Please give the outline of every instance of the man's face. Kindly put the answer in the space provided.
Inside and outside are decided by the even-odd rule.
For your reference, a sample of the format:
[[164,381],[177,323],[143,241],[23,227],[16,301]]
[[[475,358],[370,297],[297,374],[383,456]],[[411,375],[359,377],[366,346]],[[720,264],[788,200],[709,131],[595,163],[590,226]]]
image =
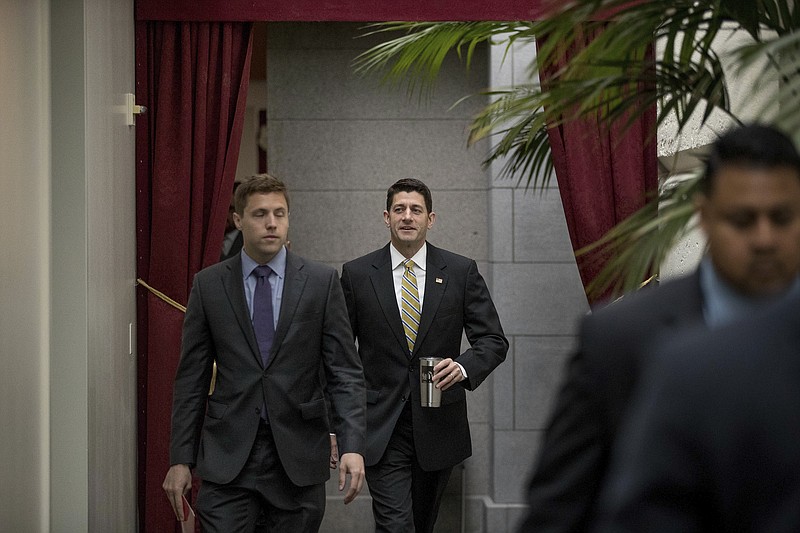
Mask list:
[[713,189],[709,196],[699,195],[697,203],[701,224],[707,235],[709,254],[718,274],[740,292],[750,296],[763,296],[778,293],[786,289],[800,271],[800,177],[795,169],[780,167],[770,169],[723,165],[715,178]]
[[390,229],[391,241],[398,250],[418,250],[425,241],[427,232],[433,225],[435,218],[435,213],[428,213],[424,198],[419,192],[399,192],[394,195],[390,210],[384,212],[384,218],[387,225]]
[[260,264],[264,264],[271,260],[285,243],[287,239],[289,225],[288,220],[289,212],[285,196],[281,193],[274,192],[270,193],[254,193],[249,196],[242,215],[234,213],[234,221],[238,229],[242,231],[244,249],[249,256]]

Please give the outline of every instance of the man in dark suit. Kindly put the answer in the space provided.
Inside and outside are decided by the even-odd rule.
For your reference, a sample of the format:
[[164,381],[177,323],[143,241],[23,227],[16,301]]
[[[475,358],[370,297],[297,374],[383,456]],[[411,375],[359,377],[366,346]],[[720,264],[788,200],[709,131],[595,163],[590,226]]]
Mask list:
[[[465,391],[475,389],[506,356],[508,344],[485,282],[479,273],[475,261],[438,248],[426,242],[426,234],[435,222],[430,189],[418,179],[402,179],[388,189],[384,220],[390,231],[390,243],[378,250],[343,265],[341,279],[354,336],[357,340],[365,374],[367,393],[367,428],[366,477],[372,499],[377,531],[430,533],[433,529],[442,495],[453,466],[472,455]],[[441,407],[421,407],[419,357],[441,357],[432,378],[441,392]],[[460,345],[464,331],[471,347],[462,353]]]
[[594,517],[598,492],[607,472],[611,447],[641,367],[659,341],[691,326],[715,327],[752,312],[799,289],[797,274],[800,269],[800,222],[796,216],[800,206],[800,158],[789,137],[773,128],[752,124],[726,133],[712,145],[703,178],[702,191],[696,199],[697,213],[708,240],[708,250],[698,269],[692,274],[651,289],[645,289],[586,317],[582,322],[578,349],[568,364],[566,375],[544,436],[529,487],[529,511],[518,531],[585,532]]
[[679,337],[653,355],[631,400],[631,409],[616,443],[607,482],[600,501],[598,532],[663,532],[738,531],[773,533],[800,531],[800,373],[800,296],[782,302],[756,318],[743,319],[711,333],[694,331]]
[[[199,272],[195,277],[185,316],[181,357],[175,380],[170,455],[171,466],[163,485],[179,519],[183,516],[181,497],[191,486],[190,469],[195,467],[203,482],[197,500],[198,513],[204,532],[252,531],[262,510],[271,531],[317,531],[323,517],[330,450],[329,419],[320,369],[324,369],[341,454],[339,487],[342,491],[349,475],[351,480],[344,502],[349,503],[361,490],[364,475],[365,425],[365,398],[362,366],[354,347],[341,287],[334,269],[302,258],[286,250],[285,243],[288,230],[289,200],[284,183],[269,175],[257,175],[243,182],[236,191],[234,220],[244,237],[243,253]],[[213,395],[208,396],[214,360],[218,367]]]

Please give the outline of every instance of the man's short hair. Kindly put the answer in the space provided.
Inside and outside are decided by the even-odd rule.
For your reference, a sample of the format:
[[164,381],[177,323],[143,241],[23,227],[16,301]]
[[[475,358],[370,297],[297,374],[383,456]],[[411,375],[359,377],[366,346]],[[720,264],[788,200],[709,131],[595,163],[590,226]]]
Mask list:
[[700,183],[702,192],[707,195],[711,194],[715,185],[714,181],[721,167],[726,166],[736,166],[748,168],[763,168],[772,169],[778,167],[786,167],[794,169],[800,180],[800,156],[791,138],[775,127],[761,124],[751,124],[732,129],[728,131],[712,144],[710,152],[707,158],[705,171]]
[[395,195],[400,192],[417,192],[423,196],[428,213],[432,213],[432,196],[429,188],[421,180],[414,178],[403,178],[394,183],[387,191],[386,210],[391,211],[392,202]]
[[288,209],[289,205],[289,198],[288,191],[285,184],[279,179],[269,174],[264,173],[250,176],[244,179],[234,192],[234,207],[235,211],[239,216],[243,216],[243,212],[249,198],[253,194],[282,193],[285,198]]

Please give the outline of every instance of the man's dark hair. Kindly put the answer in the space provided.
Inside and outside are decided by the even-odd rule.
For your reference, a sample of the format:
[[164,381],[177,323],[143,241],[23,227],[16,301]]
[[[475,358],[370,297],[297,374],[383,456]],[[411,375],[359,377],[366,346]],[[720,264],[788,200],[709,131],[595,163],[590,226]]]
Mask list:
[[420,180],[413,178],[403,178],[394,183],[387,191],[386,210],[391,211],[392,202],[395,195],[400,192],[417,192],[423,196],[428,213],[432,213],[432,196],[429,188]]
[[794,169],[800,180],[800,156],[791,138],[775,127],[761,124],[752,124],[729,130],[713,143],[706,161],[706,169],[700,184],[702,192],[707,195],[713,193],[714,181],[721,167],[726,166],[736,166],[748,168],[767,168],[786,167]]
[[235,211],[239,216],[243,216],[243,212],[249,198],[252,194],[261,193],[266,194],[275,192],[283,194],[286,200],[287,208],[289,207],[289,198],[288,191],[285,184],[279,179],[269,174],[264,173],[251,176],[246,178],[235,188],[234,195],[234,205]]

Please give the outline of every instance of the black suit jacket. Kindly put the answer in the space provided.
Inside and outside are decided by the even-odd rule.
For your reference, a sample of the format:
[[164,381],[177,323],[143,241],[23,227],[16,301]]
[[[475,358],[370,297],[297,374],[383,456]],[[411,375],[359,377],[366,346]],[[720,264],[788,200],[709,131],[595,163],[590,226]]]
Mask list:
[[[171,464],[185,463],[196,466],[201,478],[220,484],[230,482],[242,469],[254,442],[263,405],[267,406],[269,420],[280,459],[290,479],[299,486],[322,483],[329,478],[329,423],[320,368],[324,368],[328,391],[336,416],[339,453],[365,453],[365,399],[362,367],[353,343],[342,292],[335,269],[307,260],[289,252],[280,313],[268,366],[263,367],[245,296],[240,255],[207,268],[195,275],[184,322],[181,358],[175,378],[170,456]],[[207,396],[214,359],[217,364],[216,386],[212,396]]]
[[697,330],[676,339],[656,353],[632,399],[630,415],[620,433],[606,487],[601,500],[601,515],[605,518],[598,531],[699,532],[751,532],[776,533],[800,531],[800,320],[800,297],[793,297],[756,316],[711,332]]
[[[465,390],[474,390],[505,358],[508,347],[494,304],[474,261],[428,244],[425,289],[421,320],[413,353],[410,357],[394,290],[389,244],[383,248],[345,264],[341,279],[354,336],[358,340],[359,352],[364,368],[367,393],[367,439],[366,466],[375,465],[382,456],[405,403],[410,401],[414,441],[418,461],[424,470],[438,470],[455,465],[471,455],[471,447]],[[468,375],[467,379],[443,392],[440,408],[422,408],[420,402],[419,357],[450,357],[462,364]],[[460,345],[464,331],[471,347],[462,353]]]
[[699,273],[642,290],[587,316],[581,323],[579,347],[568,363],[565,377],[541,445],[537,462],[528,489],[529,512],[519,528],[519,532],[584,532],[592,520],[600,487],[607,471],[612,445],[642,365],[652,354],[653,346],[662,335],[669,336],[680,329],[703,323]]

